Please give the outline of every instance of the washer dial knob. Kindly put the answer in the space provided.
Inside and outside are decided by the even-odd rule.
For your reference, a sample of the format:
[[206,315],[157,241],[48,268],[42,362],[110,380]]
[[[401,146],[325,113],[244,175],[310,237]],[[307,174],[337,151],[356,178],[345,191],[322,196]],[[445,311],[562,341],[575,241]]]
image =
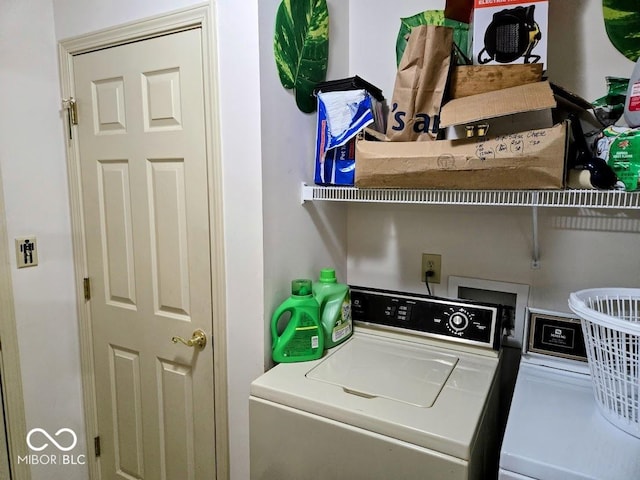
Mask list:
[[469,325],[469,318],[466,312],[461,310],[452,313],[449,317],[447,325],[448,329],[453,333],[457,335],[462,335],[464,331]]

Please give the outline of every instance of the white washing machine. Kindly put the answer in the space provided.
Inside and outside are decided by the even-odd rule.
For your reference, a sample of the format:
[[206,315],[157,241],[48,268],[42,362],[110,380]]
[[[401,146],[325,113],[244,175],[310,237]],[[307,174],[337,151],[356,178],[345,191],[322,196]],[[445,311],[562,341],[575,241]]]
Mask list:
[[499,349],[501,333],[499,306],[357,287],[351,287],[354,333],[348,341],[328,351],[323,358],[309,362],[279,364],[252,383],[250,401],[251,480],[302,480],[309,479],[356,480],[413,480],[488,479],[496,477],[499,442],[497,435]]
[[567,315],[532,309],[527,326],[528,338],[526,339],[501,450],[499,480],[629,480],[640,479],[640,440],[622,431],[607,421],[597,408],[592,390],[580,321]]

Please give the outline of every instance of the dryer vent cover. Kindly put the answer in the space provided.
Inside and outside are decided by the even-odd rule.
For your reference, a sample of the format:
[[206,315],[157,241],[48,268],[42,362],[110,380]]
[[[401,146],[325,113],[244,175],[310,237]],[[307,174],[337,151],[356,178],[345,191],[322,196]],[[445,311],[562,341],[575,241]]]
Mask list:
[[518,7],[511,9],[506,9],[495,13],[491,22],[485,31],[484,42],[484,47],[478,55],[478,64],[485,64],[493,60],[499,63],[510,63],[524,56],[524,63],[537,63],[541,57],[531,53],[533,49],[541,39],[541,31],[534,18],[535,5],[525,7]]

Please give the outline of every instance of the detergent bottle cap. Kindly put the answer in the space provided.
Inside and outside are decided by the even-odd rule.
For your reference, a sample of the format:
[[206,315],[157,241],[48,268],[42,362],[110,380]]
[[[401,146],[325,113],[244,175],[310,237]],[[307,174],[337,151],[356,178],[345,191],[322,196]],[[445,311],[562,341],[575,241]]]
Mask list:
[[321,269],[319,279],[320,282],[325,283],[336,283],[337,281],[336,277],[335,270],[330,268],[324,268],[326,269]]
[[297,296],[308,296],[312,295],[312,281],[309,279],[296,279],[291,281],[291,291],[292,295]]

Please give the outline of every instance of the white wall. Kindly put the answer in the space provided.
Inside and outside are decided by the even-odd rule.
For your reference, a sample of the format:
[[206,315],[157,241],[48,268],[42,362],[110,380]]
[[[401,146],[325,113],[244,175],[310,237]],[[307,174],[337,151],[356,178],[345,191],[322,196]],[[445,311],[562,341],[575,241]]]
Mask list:
[[[567,301],[570,292],[578,289],[602,286],[640,286],[640,259],[634,253],[640,249],[640,214],[636,212],[606,212],[587,209],[539,209],[539,220],[541,268],[532,270],[532,214],[529,208],[503,207],[405,206],[353,205],[349,209],[349,283],[426,293],[426,287],[420,281],[420,261],[422,253],[442,253],[443,283],[434,286],[434,294],[447,295],[447,276],[453,275],[521,283],[531,285],[530,306],[568,312]],[[372,231],[370,225],[376,225],[376,232]]]
[[[0,117],[0,166],[2,170],[9,246],[13,248],[15,237],[31,233],[37,236],[40,265],[18,270],[15,266],[15,255],[11,252],[12,279],[25,401],[27,429],[42,428],[53,434],[60,428],[72,428],[79,438],[74,454],[86,454],[86,448],[80,377],[78,332],[73,271],[65,155],[64,150],[52,6],[50,0],[35,0],[30,2],[3,1],[0,8],[0,103],[6,113]],[[86,467],[78,466],[71,468],[33,466],[33,479],[57,479],[84,480],[87,475]]]
[[587,100],[592,101],[606,94],[606,76],[630,78],[634,64],[615,49],[609,41],[605,31],[602,10],[602,2],[596,1],[568,0],[555,1],[551,0],[549,11],[549,40],[550,44],[548,70],[549,79],[581,95]]
[[263,372],[264,319],[262,174],[263,164],[259,123],[261,116],[258,29],[258,0],[222,0],[217,2],[218,10],[219,55],[222,143],[226,264],[227,280],[228,382],[231,479],[249,479],[249,449],[248,402],[250,382]]
[[[263,181],[265,289],[265,311],[267,319],[279,304],[290,295],[291,280],[297,278],[316,278],[321,268],[336,267],[338,278],[346,280],[346,210],[337,205],[308,203],[300,207],[301,181],[313,184],[316,115],[298,111],[292,90],[286,90],[280,83],[273,55],[273,41],[276,12],[281,0],[264,0],[260,2],[261,84]],[[330,13],[330,32],[328,78],[339,78],[347,75],[348,46],[348,4],[340,0],[328,1]],[[269,325],[268,320],[265,324],[265,366],[269,366],[271,356]]]

